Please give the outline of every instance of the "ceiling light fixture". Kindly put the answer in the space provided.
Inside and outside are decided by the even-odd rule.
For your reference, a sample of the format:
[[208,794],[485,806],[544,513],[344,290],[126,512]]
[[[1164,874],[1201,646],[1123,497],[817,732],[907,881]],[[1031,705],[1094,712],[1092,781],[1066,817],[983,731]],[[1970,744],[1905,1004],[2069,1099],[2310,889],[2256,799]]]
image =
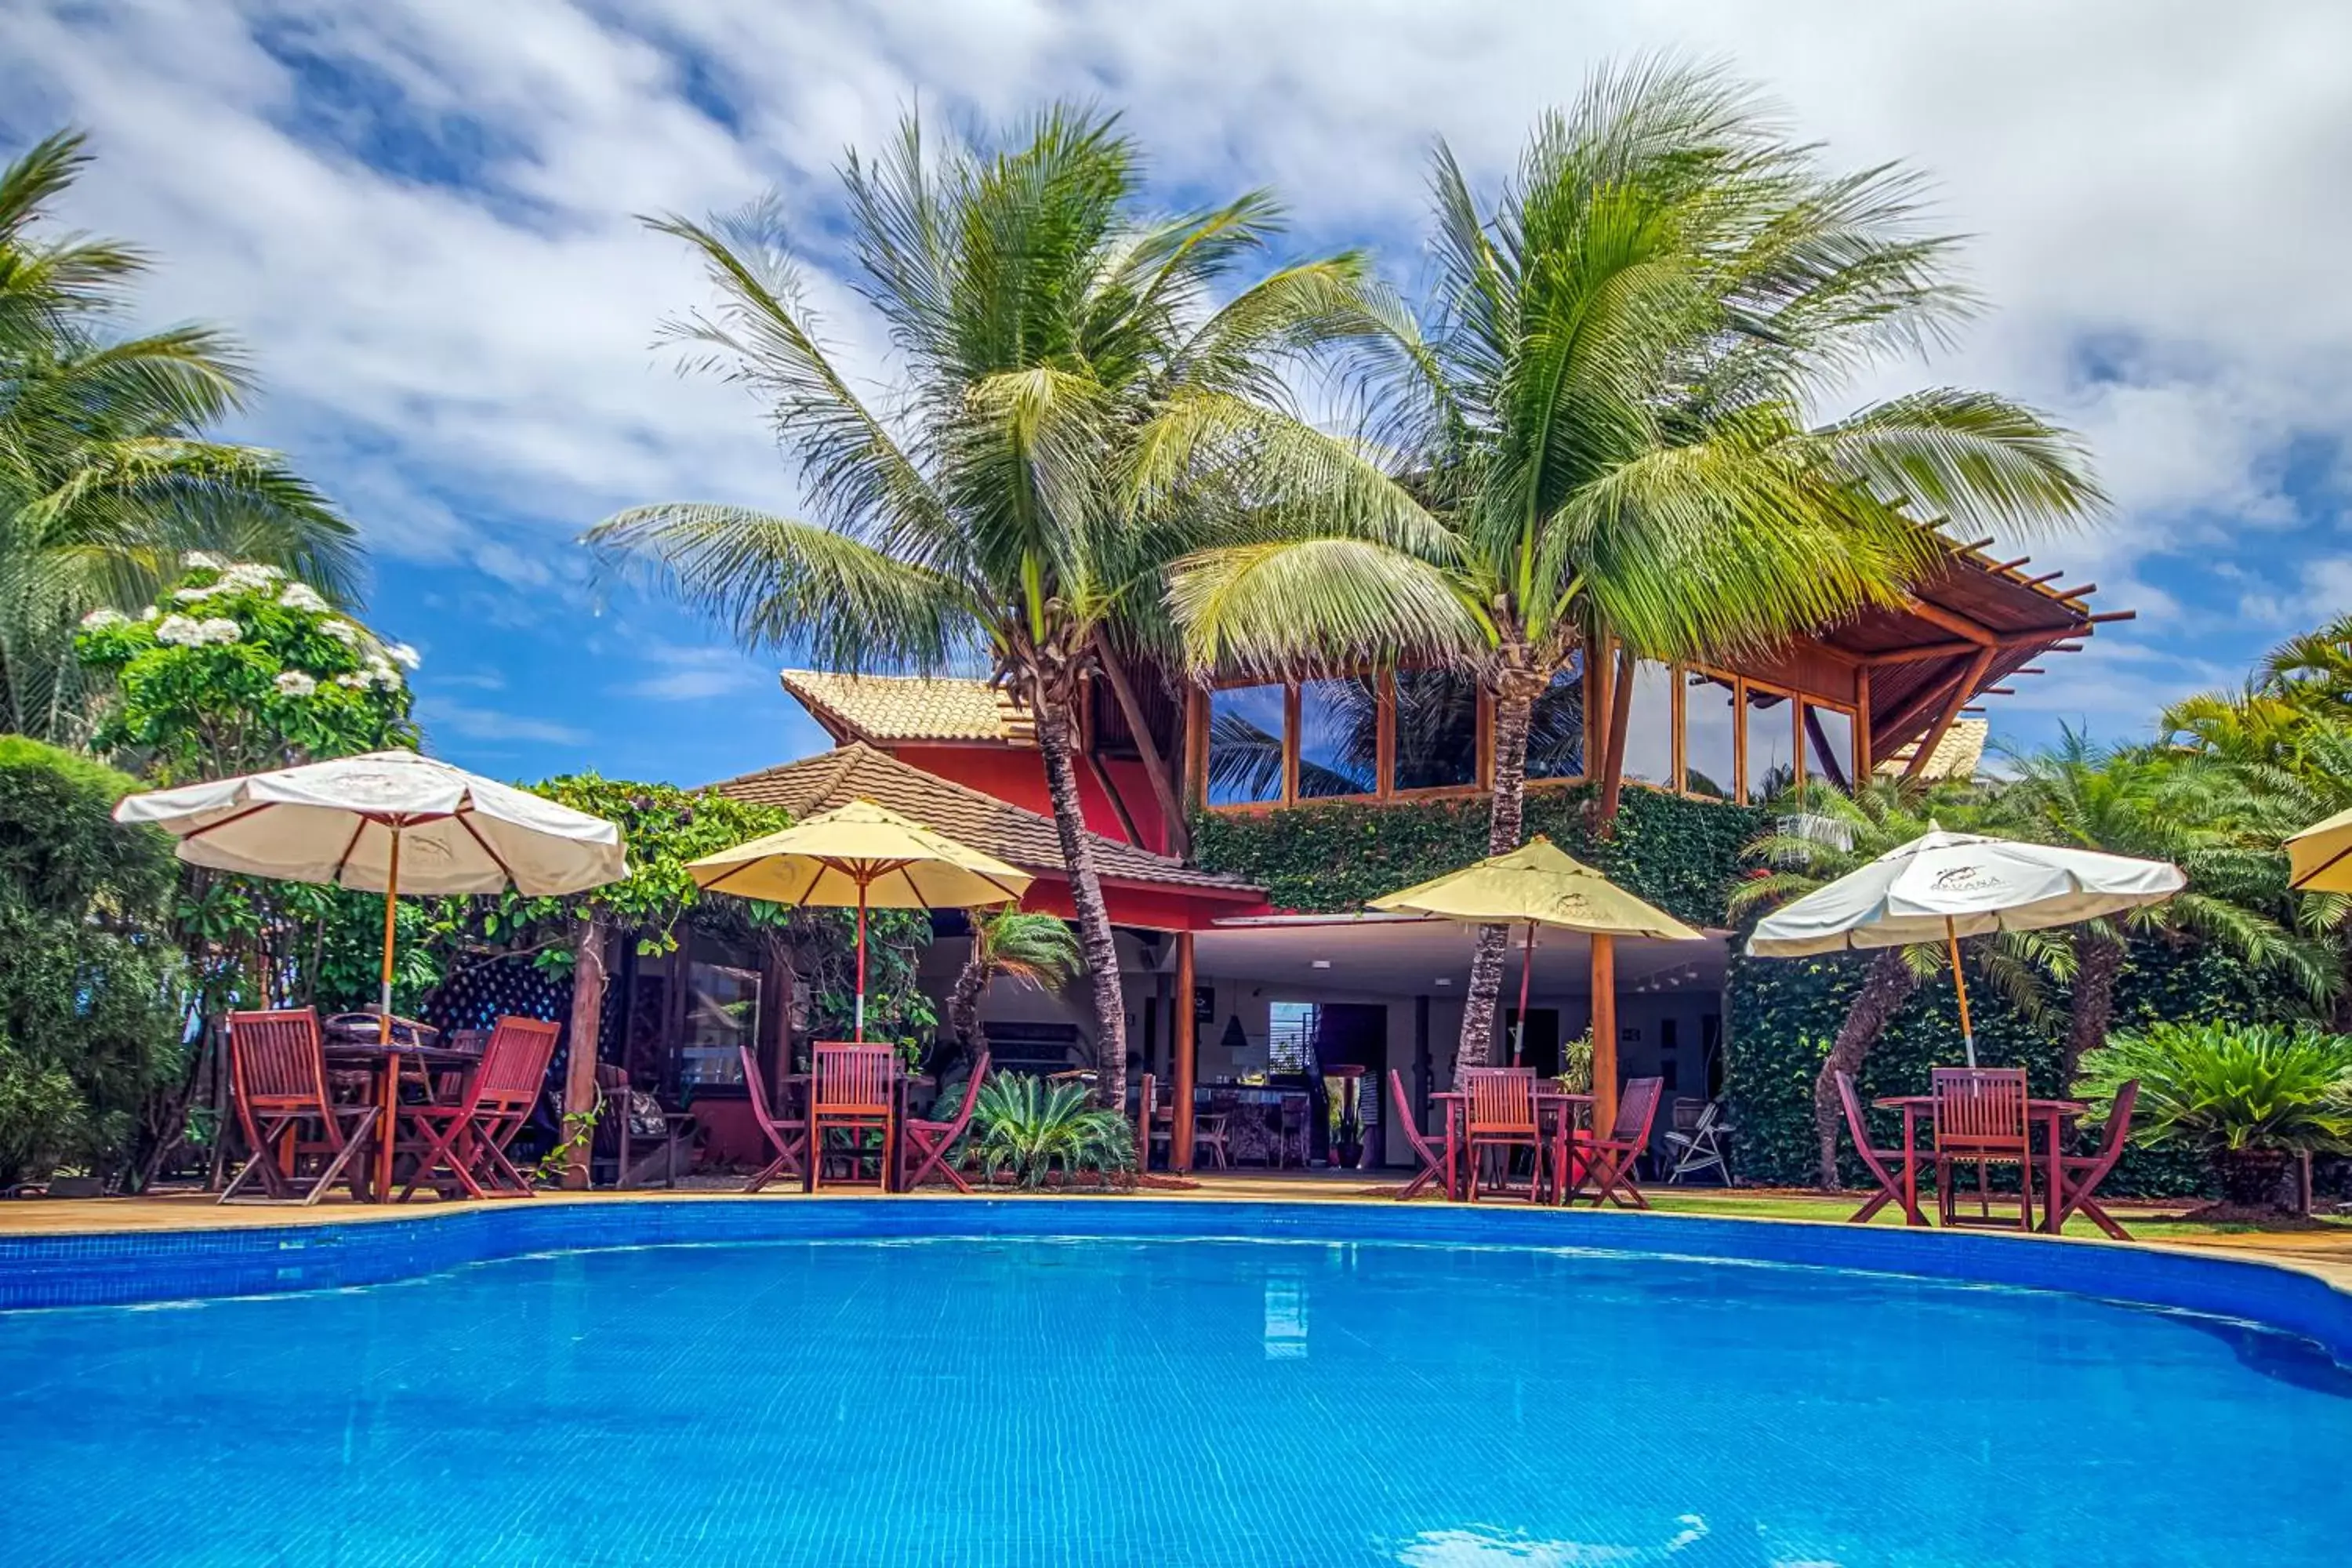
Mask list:
[[1316,959],[1311,961],[1311,967],[1318,970],[1329,970],[1332,966],[1331,961],[1327,959]]

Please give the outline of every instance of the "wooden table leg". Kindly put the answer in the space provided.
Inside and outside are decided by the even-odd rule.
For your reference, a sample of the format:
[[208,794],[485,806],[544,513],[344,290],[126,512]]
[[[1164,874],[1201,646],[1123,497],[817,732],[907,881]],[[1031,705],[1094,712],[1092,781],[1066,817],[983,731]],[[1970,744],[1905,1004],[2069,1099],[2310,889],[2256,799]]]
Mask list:
[[383,1085],[380,1093],[380,1110],[374,1134],[378,1141],[375,1162],[376,1189],[373,1196],[376,1203],[391,1202],[397,1129],[398,1090],[400,1059],[396,1052],[386,1052],[383,1057]]
[[[2047,1178],[2044,1194],[2044,1215],[2042,1229],[2050,1235],[2061,1234],[2063,1229],[2063,1174],[2061,1132],[2062,1118],[2054,1106],[2049,1112],[2045,1154],[2047,1162]],[[2032,1163],[2029,1150],[2028,1167]]]
[[1906,1104],[1904,1108],[1904,1194],[1905,1222],[1906,1226],[1924,1226],[1926,1222],[1917,1206],[1916,1186],[1916,1109]]

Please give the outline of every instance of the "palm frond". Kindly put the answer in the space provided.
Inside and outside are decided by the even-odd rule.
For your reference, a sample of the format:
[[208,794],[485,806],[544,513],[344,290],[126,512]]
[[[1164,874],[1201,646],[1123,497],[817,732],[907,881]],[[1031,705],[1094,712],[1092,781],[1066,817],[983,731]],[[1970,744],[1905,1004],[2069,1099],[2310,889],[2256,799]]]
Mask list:
[[1275,676],[1410,655],[1429,662],[1478,668],[1492,649],[1492,634],[1468,585],[1413,554],[1366,539],[1308,539],[1202,551],[1178,562],[1170,574],[1170,599],[1185,636],[1188,661],[1198,670],[1231,668]]

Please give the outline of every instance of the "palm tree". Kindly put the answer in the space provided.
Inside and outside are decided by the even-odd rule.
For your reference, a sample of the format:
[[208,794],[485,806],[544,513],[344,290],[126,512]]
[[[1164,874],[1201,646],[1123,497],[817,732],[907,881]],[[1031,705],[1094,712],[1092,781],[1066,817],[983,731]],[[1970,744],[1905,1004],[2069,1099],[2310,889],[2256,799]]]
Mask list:
[[352,594],[359,548],[353,530],[274,452],[204,439],[200,432],[243,405],[253,381],[236,346],[217,330],[190,325],[129,338],[109,335],[126,288],[148,265],[137,249],[115,241],[39,232],[50,208],[89,161],[78,133],[51,135],[0,171],[0,727],[68,744],[87,739],[86,693],[70,639],[79,618],[98,607],[135,610],[180,573],[182,553],[198,550],[281,567],[340,599]]
[[2168,900],[2131,910],[2121,922],[2102,918],[2070,928],[2077,964],[2062,1061],[2061,1083],[2072,1083],[2080,1057],[2105,1042],[2113,1013],[2114,990],[2131,932],[2180,932],[2209,942],[2252,968],[2290,976],[2315,1003],[2323,1003],[2343,986],[2340,962],[2333,948],[2283,926],[2273,914],[2288,905],[2287,868],[2273,812],[2236,771],[2147,746],[2100,748],[2070,729],[2057,747],[2020,759],[2020,775],[2001,791],[1990,817],[2000,828],[2048,842],[2171,861],[2188,875],[2188,887]]
[[1286,376],[1294,363],[1336,333],[1361,330],[1361,260],[1352,253],[1276,268],[1216,303],[1212,293],[1269,245],[1282,215],[1264,192],[1168,219],[1141,213],[1138,152],[1108,115],[1058,106],[1042,112],[998,150],[929,145],[913,117],[881,157],[847,159],[848,245],[895,365],[895,396],[879,406],[860,395],[825,346],[773,203],[705,226],[669,216],[652,225],[701,252],[722,303],[671,329],[708,363],[769,400],[779,439],[798,463],[812,519],[789,519],[739,506],[669,502],[624,512],[589,531],[592,545],[650,563],[673,592],[719,619],[746,647],[798,648],[835,668],[939,668],[982,658],[1034,714],[1093,993],[1100,1094],[1113,1107],[1124,1102],[1125,1009],[1109,923],[1082,816],[1073,755],[1081,685],[1091,668],[1161,637],[1160,578],[1167,561],[1210,540],[1253,537],[1311,503],[1378,537],[1410,537],[1416,513],[1375,468],[1291,412]]
[[[1918,391],[1826,424],[1808,424],[1809,404],[1853,369],[1936,338],[1968,304],[1944,276],[1950,243],[1919,231],[1916,179],[1891,165],[1844,175],[1824,173],[1745,89],[1709,70],[1646,63],[1594,76],[1572,106],[1541,119],[1497,203],[1483,210],[1464,173],[1441,145],[1433,174],[1439,289],[1427,329],[1390,303],[1362,342],[1368,435],[1435,517],[1422,542],[1319,534],[1212,549],[1180,564],[1171,589],[1193,663],[1288,673],[1345,661],[1417,657],[1476,672],[1495,711],[1491,853],[1518,845],[1531,706],[1572,658],[1618,651],[1596,813],[1605,831],[1617,807],[1635,660],[1724,658],[1831,623],[1865,603],[1889,604],[1952,553],[1919,520],[1940,517],[2013,531],[2085,516],[2103,503],[2074,440],[2032,412],[1985,393]],[[1482,931],[1465,1011],[1460,1060],[1475,1063],[1490,1053],[1506,931]]]
[[[1815,780],[1773,804],[1772,825],[1742,850],[1758,869],[1731,891],[1727,901],[1733,918],[1803,896],[1944,824],[1972,829],[1984,809],[1970,785],[1948,783],[1924,788],[1908,781],[1877,777],[1864,782],[1852,795]],[[1872,1048],[1921,981],[1941,973],[1948,961],[1944,946],[1933,943],[1881,949],[1874,954],[1814,1080],[1813,1100],[1821,1186],[1838,1188],[1837,1147],[1842,1109],[1835,1079],[1840,1073],[1858,1075]],[[1979,977],[2031,1018],[2046,1009],[2042,976],[2065,980],[2074,973],[2072,949],[2048,931],[2011,932],[1969,947]]]
[[979,1016],[979,1004],[992,982],[1005,976],[1045,989],[1057,989],[1072,981],[1084,968],[1083,956],[1068,925],[1056,917],[1009,908],[973,918],[968,955],[950,994],[947,1012],[950,1031],[969,1060],[986,1044]]

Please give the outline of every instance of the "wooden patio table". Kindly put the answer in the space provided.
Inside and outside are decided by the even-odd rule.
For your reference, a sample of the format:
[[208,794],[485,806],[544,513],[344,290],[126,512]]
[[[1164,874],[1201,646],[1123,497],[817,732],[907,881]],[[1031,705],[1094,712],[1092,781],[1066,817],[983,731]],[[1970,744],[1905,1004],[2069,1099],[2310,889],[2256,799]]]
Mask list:
[[377,1143],[369,1163],[369,1202],[390,1202],[397,1137],[399,1084],[404,1062],[413,1061],[425,1068],[463,1068],[479,1065],[479,1053],[414,1043],[330,1039],[323,1044],[323,1056],[329,1070],[364,1070],[372,1076],[371,1093],[381,1109],[373,1136]]
[[[2054,1234],[2060,1204],[2063,1153],[2063,1122],[2092,1109],[2087,1104],[2071,1100],[2028,1098],[2029,1137],[2033,1120],[2040,1119],[2046,1130],[2043,1159],[2047,1166],[2043,1220],[2036,1228]],[[1916,1126],[1921,1115],[1932,1115],[1935,1099],[1928,1095],[1886,1097],[1873,1101],[1874,1108],[1901,1110],[1904,1117],[1904,1166],[1902,1200],[1906,1213],[1906,1224],[1924,1226],[1928,1223],[1917,1207],[1916,1177],[1919,1160]]]
[[[1593,1095],[1574,1093],[1549,1087],[1539,1081],[1533,1093],[1539,1124],[1549,1116],[1555,1150],[1555,1179],[1563,1194],[1567,1188],[1564,1176],[1567,1162],[1573,1152],[1574,1136],[1580,1118],[1589,1119],[1594,1101]],[[1444,1106],[1445,1116],[1445,1137],[1454,1169],[1455,1190],[1446,1195],[1454,1201],[1463,1198],[1468,1178],[1467,1161],[1459,1157],[1466,1143],[1466,1092],[1459,1090],[1434,1091],[1430,1098]]]

